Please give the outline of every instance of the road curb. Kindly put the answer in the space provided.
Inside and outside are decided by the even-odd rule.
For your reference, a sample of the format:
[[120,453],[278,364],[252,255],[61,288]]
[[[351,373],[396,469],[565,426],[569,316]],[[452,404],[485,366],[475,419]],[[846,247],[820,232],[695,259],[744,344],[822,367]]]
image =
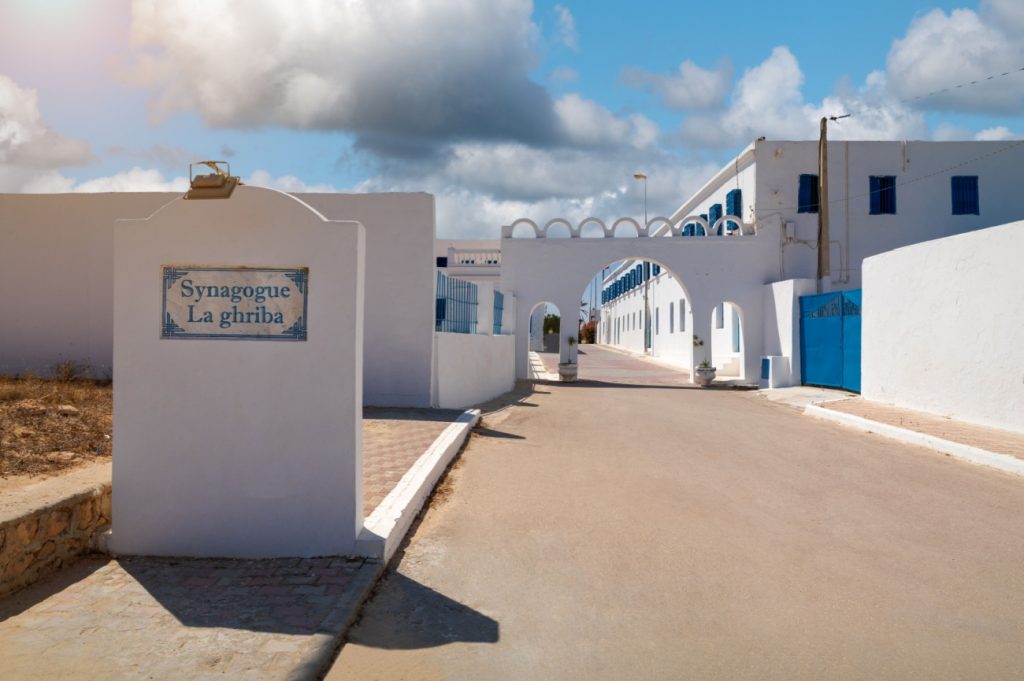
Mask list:
[[360,556],[381,561],[386,564],[394,554],[441,475],[462,446],[472,429],[480,419],[480,409],[472,409],[464,412],[453,423],[448,426],[410,468],[395,487],[366,519],[356,543],[356,553]]
[[331,612],[320,625],[320,631],[313,635],[313,641],[309,649],[287,677],[287,681],[318,681],[329,671],[349,629],[355,621],[363,605],[384,572],[385,566],[384,562],[367,560],[360,568],[350,585],[351,589],[345,592]]
[[927,447],[968,462],[993,468],[1017,475],[1024,475],[1024,461],[1015,457],[990,451],[911,430],[822,407],[811,403],[804,408],[805,414],[887,437],[907,443]]

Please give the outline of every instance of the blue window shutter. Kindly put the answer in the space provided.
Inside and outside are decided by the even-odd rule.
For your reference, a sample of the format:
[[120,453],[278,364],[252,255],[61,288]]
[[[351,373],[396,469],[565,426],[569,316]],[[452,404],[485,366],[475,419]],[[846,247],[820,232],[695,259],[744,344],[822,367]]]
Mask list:
[[[697,235],[696,230],[700,229],[700,235],[702,236],[707,235],[704,226],[699,223],[695,223],[694,228],[694,234]],[[707,221],[709,216],[706,214],[700,214],[700,217]]]
[[951,181],[952,215],[979,215],[978,176],[952,176]]
[[818,175],[812,174],[801,174],[799,180],[798,213],[816,213],[819,211],[818,182]]
[[870,203],[870,214],[876,215],[881,213],[881,178],[876,176],[871,176],[869,179]]
[[643,280],[646,281],[650,279],[651,275],[651,270],[650,263],[645,261],[643,264]]
[[687,223],[684,227],[682,233],[683,236],[694,236],[695,223]]
[[[737,188],[728,192],[726,198],[726,214],[742,218],[742,193],[741,189]],[[733,221],[729,221],[725,226],[728,231],[732,231],[739,229],[740,225]]]
[[[709,209],[708,219],[709,223],[709,228],[713,228],[716,221],[722,217],[722,205],[717,203],[712,205]],[[719,235],[721,232],[719,228]]]

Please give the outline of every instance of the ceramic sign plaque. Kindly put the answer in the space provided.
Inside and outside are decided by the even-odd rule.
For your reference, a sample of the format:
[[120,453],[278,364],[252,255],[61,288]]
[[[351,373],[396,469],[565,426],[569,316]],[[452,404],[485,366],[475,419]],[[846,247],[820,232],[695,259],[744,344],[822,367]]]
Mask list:
[[304,267],[285,268],[273,267],[163,265],[162,270],[162,310],[161,339],[204,339],[305,341],[307,337],[307,305],[309,270]]

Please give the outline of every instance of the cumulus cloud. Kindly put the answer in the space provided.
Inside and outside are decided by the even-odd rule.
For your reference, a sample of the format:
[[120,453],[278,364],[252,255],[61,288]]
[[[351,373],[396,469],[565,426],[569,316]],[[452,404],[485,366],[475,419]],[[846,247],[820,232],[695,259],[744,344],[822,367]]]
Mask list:
[[658,128],[651,120],[640,114],[634,114],[624,118],[620,118],[598,103],[575,94],[568,94],[558,99],[555,104],[555,112],[564,137],[577,145],[593,147],[626,145],[637,148],[651,147],[658,138]]
[[339,191],[333,185],[326,183],[318,183],[308,184],[294,175],[287,175],[275,177],[267,171],[261,169],[255,171],[244,181],[249,185],[269,188],[291,193],[330,193]]
[[574,16],[568,8],[560,4],[556,4],[553,8],[557,21],[559,42],[571,50],[578,51],[579,47],[578,43],[579,39],[576,29]]
[[691,193],[700,187],[718,168],[718,163],[706,163],[655,149],[621,149],[613,153],[596,150],[562,148],[540,149],[520,144],[467,143],[456,145],[443,163],[380,168],[380,172],[356,187],[356,191],[428,191],[437,197],[438,235],[449,238],[497,238],[500,226],[523,216],[542,222],[560,215],[577,221],[591,215],[611,220],[624,215],[637,216],[642,214],[643,186],[631,178],[635,170],[642,169],[651,177],[648,183],[650,214],[670,214]]
[[40,111],[36,91],[21,87],[9,77],[0,74],[0,165],[44,169],[85,163],[92,157],[89,148],[85,143],[62,136],[51,129],[44,121]]
[[546,90],[528,78],[535,62],[536,29],[529,0],[495,0],[487,2],[395,0],[363,3],[316,0],[300,3],[254,0],[241,4],[227,0],[136,0],[133,6],[133,38],[138,51],[129,73],[135,82],[154,88],[153,110],[160,115],[182,110],[195,110],[209,126],[240,127],[270,124],[300,129],[338,129],[389,136],[441,139],[512,139],[537,143],[549,141],[557,134],[552,102]]
[[1024,101],[1024,73],[1020,69],[1024,62],[1024,10],[1018,0],[990,1],[981,14],[968,9],[954,9],[948,14],[938,8],[915,18],[904,36],[894,41],[887,58],[889,84],[894,94],[923,108],[996,113],[1019,112]]
[[997,126],[986,128],[976,133],[972,138],[980,141],[999,141],[1017,139],[1021,139],[1021,134],[1012,132],[1005,126]]
[[703,69],[690,60],[685,60],[679,65],[677,74],[667,75],[649,72],[636,68],[625,68],[621,79],[628,86],[646,90],[659,97],[663,104],[671,109],[684,111],[688,110],[715,108],[721,106],[730,88],[733,77],[733,69],[729,61],[723,59],[715,69]]
[[188,178],[183,176],[167,178],[157,169],[134,167],[129,170],[111,175],[98,177],[82,181],[67,177],[56,171],[51,171],[37,175],[23,185],[19,190],[24,193],[65,193],[69,192],[84,193],[127,192],[185,192],[188,188]]
[[923,116],[887,95],[886,75],[879,71],[871,72],[860,89],[844,86],[817,104],[805,102],[802,92],[804,77],[796,57],[785,47],[776,47],[762,63],[746,70],[737,83],[727,108],[720,115],[694,114],[683,121],[679,137],[687,145],[724,148],[746,144],[761,136],[779,139],[813,139],[817,137],[820,117],[848,113],[853,115],[830,127],[829,134],[832,139],[896,139],[926,136],[927,130]]

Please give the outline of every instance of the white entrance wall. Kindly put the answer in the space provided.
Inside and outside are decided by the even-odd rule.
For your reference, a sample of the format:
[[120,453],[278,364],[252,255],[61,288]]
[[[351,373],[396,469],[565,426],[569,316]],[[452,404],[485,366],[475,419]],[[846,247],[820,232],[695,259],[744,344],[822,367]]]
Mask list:
[[[516,371],[519,378],[527,378],[528,332],[528,316],[534,305],[542,301],[551,301],[562,310],[577,310],[582,293],[594,274],[611,263],[639,259],[655,262],[674,275],[688,300],[694,332],[706,339],[712,338],[712,309],[721,301],[733,302],[743,310],[743,345],[746,350],[742,378],[756,380],[763,341],[762,287],[778,273],[779,226],[769,224],[743,236],[679,237],[680,236],[552,239],[540,238],[504,238],[502,242],[502,284],[516,294],[520,317],[517,324]],[[577,333],[572,323],[561,326],[561,358],[564,362],[570,354],[565,338]],[[664,218],[653,218],[651,224]],[[640,325],[634,333],[642,333]]]
[[364,366],[365,384],[364,400],[367,405],[431,407],[435,312],[435,203],[432,195],[426,193],[324,194],[295,194],[329,219],[360,221],[366,228],[366,311]]
[[[119,553],[188,556],[264,557],[351,554],[362,522],[361,455],[364,229],[358,222],[329,221],[298,199],[276,191],[242,186],[227,200],[173,200],[147,220],[119,222],[114,229],[114,440],[112,549]],[[309,267],[308,341],[160,339],[162,265],[193,265]]]
[[980,231],[921,243],[864,260],[862,319],[862,393],[865,398],[952,417],[984,425],[1024,432],[1024,297],[1020,282],[1020,258],[1024,251],[1024,220]]
[[[67,360],[89,367],[94,376],[109,375],[113,363],[113,226],[116,219],[147,217],[180,194],[170,193],[108,193],[96,194],[0,195],[0,300],[0,318],[11,321],[0,330],[0,373],[32,372],[48,376],[56,363]],[[366,227],[366,301],[365,402],[370,405],[429,407],[432,393],[435,270],[433,256],[435,228],[434,198],[425,193],[391,193],[383,194],[302,194],[297,196],[330,219],[360,220]]]
[[765,328],[764,339],[764,355],[784,358],[780,366],[775,367],[774,381],[768,387],[783,387],[801,384],[800,319],[799,297],[816,293],[816,282],[812,279],[797,279],[771,283],[764,287]]
[[515,338],[509,334],[500,336],[477,334],[437,333],[438,368],[438,407],[450,409],[464,408],[481,403],[511,390],[515,384],[514,365]]

